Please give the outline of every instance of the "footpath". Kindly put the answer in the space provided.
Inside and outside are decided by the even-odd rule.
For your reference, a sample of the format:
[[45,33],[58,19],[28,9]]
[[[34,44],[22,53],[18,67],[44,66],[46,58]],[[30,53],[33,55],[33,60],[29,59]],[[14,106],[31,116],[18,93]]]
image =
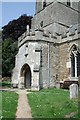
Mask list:
[[27,90],[19,90],[18,92],[19,96],[18,101],[18,105],[16,114],[16,118],[32,118],[31,110],[29,105],[27,96],[26,91]]

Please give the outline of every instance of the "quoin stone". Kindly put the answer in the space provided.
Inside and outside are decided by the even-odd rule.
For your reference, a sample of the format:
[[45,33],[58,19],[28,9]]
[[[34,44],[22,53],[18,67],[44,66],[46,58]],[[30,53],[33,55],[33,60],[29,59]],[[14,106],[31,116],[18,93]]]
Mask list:
[[70,99],[78,98],[78,85],[77,84],[74,84],[70,85]]

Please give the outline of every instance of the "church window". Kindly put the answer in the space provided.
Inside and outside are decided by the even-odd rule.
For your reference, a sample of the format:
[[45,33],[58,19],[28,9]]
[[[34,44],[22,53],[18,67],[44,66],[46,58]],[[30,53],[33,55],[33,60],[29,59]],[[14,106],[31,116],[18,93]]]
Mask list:
[[76,47],[72,50],[71,59],[71,73],[72,77],[79,77],[80,75],[80,53],[77,49]]
[[46,0],[44,0],[43,3],[43,8],[47,7],[46,6]]
[[67,5],[70,6],[70,0],[67,0]]
[[77,75],[79,78],[80,74],[80,53],[78,53],[77,56]]
[[75,77],[75,59],[74,54],[72,54],[71,59],[71,69],[72,73],[71,71],[72,77]]

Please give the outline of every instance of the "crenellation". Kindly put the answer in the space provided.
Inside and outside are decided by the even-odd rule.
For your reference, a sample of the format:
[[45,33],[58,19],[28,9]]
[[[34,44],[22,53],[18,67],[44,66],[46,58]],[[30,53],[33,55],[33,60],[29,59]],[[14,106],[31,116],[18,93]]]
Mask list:
[[74,36],[75,34],[75,30],[74,32],[70,32],[69,35],[70,36]]
[[43,36],[44,36],[49,38],[49,34],[46,34],[44,31]]
[[61,35],[62,39],[67,37],[67,33],[65,33]]
[[62,42],[67,41],[65,42],[72,40],[78,39],[79,38],[79,34],[78,29],[75,29],[75,31],[65,32],[67,33],[62,34],[60,38],[61,40],[60,41]]
[[23,44],[23,40],[26,36],[26,41],[30,40],[32,37],[33,39],[32,40],[35,38],[33,37],[37,38],[34,40],[38,40],[36,39],[39,38],[39,37],[44,39],[42,40],[45,41],[45,40],[46,39],[47,42],[48,40],[45,38],[48,38],[49,40],[49,41],[53,42],[53,43],[57,42],[55,43],[65,42],[69,41],[73,39],[78,39],[80,31],[79,33],[79,26],[77,29],[76,26],[73,30],[69,30],[72,28],[71,27],[73,26],[70,26],[70,29],[68,28],[69,29],[65,32],[62,33],[64,34],[54,33],[56,32],[52,33],[46,30],[41,29],[37,29],[36,31],[31,30],[30,32],[24,32],[26,33],[22,34],[23,35],[18,38],[18,40],[19,44],[21,41]]

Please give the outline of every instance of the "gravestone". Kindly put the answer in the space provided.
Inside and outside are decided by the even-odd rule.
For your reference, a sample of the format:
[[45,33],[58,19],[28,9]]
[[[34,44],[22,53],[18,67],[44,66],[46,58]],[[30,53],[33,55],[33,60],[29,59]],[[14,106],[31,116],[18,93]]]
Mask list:
[[78,78],[79,90],[80,93],[80,75]]
[[80,117],[80,75],[78,79],[79,88],[78,99],[78,114]]
[[77,84],[73,84],[71,85],[70,86],[70,99],[77,98],[78,98],[78,85]]
[[0,82],[2,82],[2,76],[0,74]]
[[56,81],[56,88],[59,89],[60,89],[60,81]]

